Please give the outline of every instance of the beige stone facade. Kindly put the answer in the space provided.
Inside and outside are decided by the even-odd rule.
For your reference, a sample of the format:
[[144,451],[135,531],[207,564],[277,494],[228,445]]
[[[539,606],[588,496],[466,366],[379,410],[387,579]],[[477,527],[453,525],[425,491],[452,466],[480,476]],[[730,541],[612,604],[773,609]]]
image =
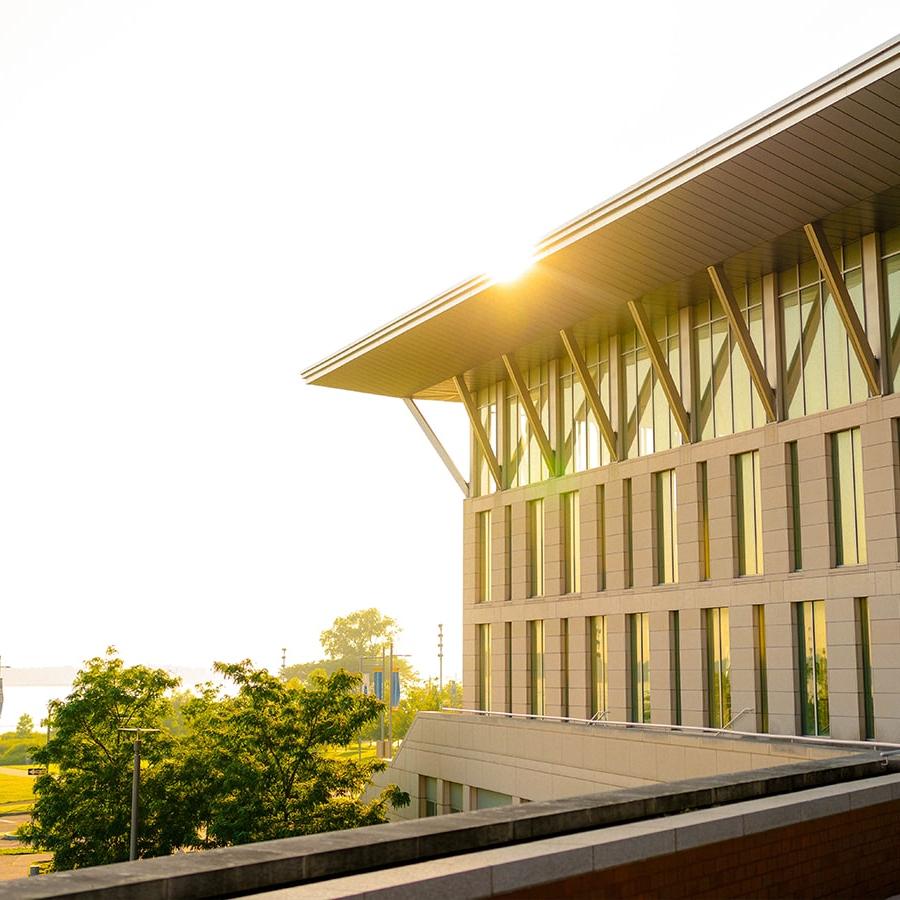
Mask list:
[[[800,734],[796,621],[793,604],[806,600],[825,600],[831,736],[858,740],[862,735],[860,637],[855,615],[855,598],[867,598],[871,619],[871,659],[876,736],[883,741],[900,741],[900,565],[897,419],[900,415],[900,395],[891,394],[840,409],[616,463],[606,467],[465,501],[464,567],[464,706],[474,708],[477,682],[475,628],[480,622],[493,624],[493,710],[528,714],[526,621],[540,619],[546,621],[546,715],[589,718],[588,617],[605,614],[608,627],[609,719],[629,720],[626,615],[636,612],[650,612],[652,722],[671,723],[672,670],[668,654],[671,637],[669,612],[679,610],[681,708],[683,725],[708,725],[704,609],[728,606],[731,617],[732,710],[754,710],[734,726],[750,732],[759,729],[759,673],[755,667],[753,605],[765,606],[769,733]],[[834,514],[828,434],[855,427],[861,428],[868,563],[855,566],[834,567]],[[760,451],[764,568],[763,575],[737,577],[733,455],[755,449]],[[677,474],[678,583],[655,585],[652,473],[674,468]],[[493,509],[494,597],[504,597],[503,574],[506,570],[503,508],[512,508],[512,597],[478,603],[476,513]],[[582,592],[560,594],[561,533],[558,525],[559,495],[577,489],[581,512]],[[546,595],[526,599],[527,561],[524,536],[525,502],[536,497],[546,498]],[[787,443],[796,440],[800,466],[800,515],[803,545],[803,570],[790,572],[791,513]],[[703,461],[708,466],[710,578],[700,581],[701,536],[697,469]],[[631,478],[633,505],[634,587],[626,588],[622,482]],[[597,485],[605,485],[606,537],[606,590],[597,591]],[[561,709],[558,687],[561,677],[556,639],[560,620],[569,620],[569,709]],[[513,693],[511,710],[506,707],[504,626],[512,622]]]

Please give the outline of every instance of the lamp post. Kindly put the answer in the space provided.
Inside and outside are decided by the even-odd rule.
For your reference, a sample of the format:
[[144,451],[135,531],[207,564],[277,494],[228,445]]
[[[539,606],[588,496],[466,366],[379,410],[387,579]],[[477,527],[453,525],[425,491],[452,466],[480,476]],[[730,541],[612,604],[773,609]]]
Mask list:
[[129,860],[137,859],[138,822],[139,812],[139,804],[138,800],[140,776],[140,766],[141,758],[140,753],[141,735],[151,733],[159,732],[160,729],[152,728],[127,727],[117,729],[123,732],[129,732],[134,734],[134,757],[132,787],[131,822]]

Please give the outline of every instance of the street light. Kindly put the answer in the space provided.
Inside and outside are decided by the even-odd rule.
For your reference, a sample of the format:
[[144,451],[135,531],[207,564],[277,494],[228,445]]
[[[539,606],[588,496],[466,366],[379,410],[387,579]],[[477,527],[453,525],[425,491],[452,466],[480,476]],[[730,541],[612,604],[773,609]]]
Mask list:
[[161,730],[154,728],[124,727],[117,730],[134,734],[134,762],[132,788],[131,823],[129,860],[137,860],[138,818],[138,798],[140,775],[140,743],[142,734],[159,732]]

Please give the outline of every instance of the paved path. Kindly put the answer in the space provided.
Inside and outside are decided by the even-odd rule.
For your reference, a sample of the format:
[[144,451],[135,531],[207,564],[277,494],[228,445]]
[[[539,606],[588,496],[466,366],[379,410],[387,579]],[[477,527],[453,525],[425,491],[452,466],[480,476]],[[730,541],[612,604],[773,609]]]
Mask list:
[[29,775],[27,769],[20,769],[7,766],[0,766],[0,774],[16,776],[22,776],[28,778],[33,778],[34,776]]

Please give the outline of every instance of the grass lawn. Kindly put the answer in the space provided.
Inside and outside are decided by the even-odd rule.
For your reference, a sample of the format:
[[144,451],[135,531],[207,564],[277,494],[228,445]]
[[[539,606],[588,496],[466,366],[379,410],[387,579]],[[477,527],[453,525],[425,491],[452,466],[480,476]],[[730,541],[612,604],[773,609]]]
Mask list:
[[0,773],[0,812],[10,813],[14,811],[7,806],[14,803],[18,804],[27,803],[29,807],[33,800],[32,788],[35,780],[29,777]]
[[[344,759],[359,759],[359,748],[357,744],[353,744],[345,747],[334,747],[327,754],[333,758]],[[375,755],[375,744],[372,742],[362,742],[362,760],[374,759]]]

